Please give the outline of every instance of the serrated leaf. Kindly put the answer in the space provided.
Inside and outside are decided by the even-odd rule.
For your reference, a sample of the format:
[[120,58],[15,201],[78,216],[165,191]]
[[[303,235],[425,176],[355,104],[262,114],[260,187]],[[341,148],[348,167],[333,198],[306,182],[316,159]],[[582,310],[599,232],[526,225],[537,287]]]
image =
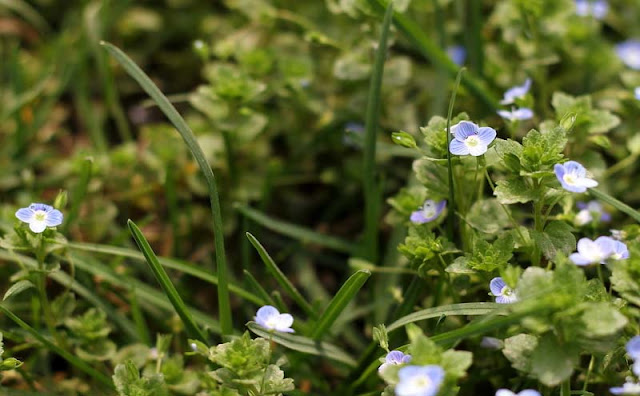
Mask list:
[[528,334],[518,334],[518,335],[510,337],[504,340],[504,347],[502,351],[505,356],[512,364],[515,369],[525,372],[529,372],[531,369],[531,355],[535,349],[538,342],[536,337]]
[[586,335],[594,337],[602,337],[614,335],[623,328],[628,322],[627,318],[609,303],[602,302],[600,303],[593,303],[589,304],[582,314],[581,321],[583,322]]
[[[509,227],[509,218],[507,213],[498,200],[494,198],[489,198],[491,199],[479,200],[472,205],[466,218],[468,224],[477,230],[489,234],[494,234],[504,228]],[[491,219],[491,221],[487,221],[487,219]]]
[[35,288],[35,286],[31,281],[27,280],[21,280],[11,286],[4,295],[3,300],[4,301],[13,296],[17,295],[30,288]]
[[554,335],[550,333],[542,337],[539,341],[531,356],[531,373],[537,377],[539,381],[548,386],[556,386],[570,377],[573,371],[574,367],[578,362],[579,358],[579,349],[574,344],[568,343],[560,344]]
[[537,192],[528,187],[523,179],[519,177],[512,177],[507,179],[497,181],[494,193],[499,203],[505,204],[526,203],[536,199],[538,196]]
[[546,258],[550,260],[554,259],[558,253],[562,253],[566,255],[574,251],[576,244],[576,239],[572,232],[573,228],[563,221],[551,221],[545,228],[543,232],[539,232],[534,230],[530,230],[531,235],[535,242],[540,248]]

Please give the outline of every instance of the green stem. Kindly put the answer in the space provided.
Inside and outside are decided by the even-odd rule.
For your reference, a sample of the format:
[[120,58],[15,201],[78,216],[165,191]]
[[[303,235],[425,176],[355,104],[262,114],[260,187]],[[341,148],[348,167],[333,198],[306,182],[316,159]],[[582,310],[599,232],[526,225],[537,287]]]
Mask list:
[[570,379],[567,379],[569,380],[564,381],[561,386],[561,390],[560,395],[563,396],[570,396],[571,394],[571,388]]
[[596,356],[592,355],[591,356],[587,372],[585,376],[585,378],[583,388],[583,393],[586,393],[591,373],[592,372],[595,361],[595,357]]
[[44,259],[46,254],[44,250],[45,244],[42,234],[38,234],[39,246],[36,252],[36,258],[38,265],[38,269],[36,275],[36,284],[44,319],[46,325],[51,335],[60,348],[66,349],[64,341],[57,332],[55,328],[55,322],[46,292],[46,283],[47,273],[45,270],[45,266]]
[[454,240],[455,204],[455,189],[453,176],[452,155],[448,148],[452,139],[451,130],[451,121],[456,97],[463,73],[466,68],[461,68],[458,73],[452,94],[448,109],[446,133],[447,149],[448,182],[449,186],[449,205],[451,205],[451,209],[448,214],[447,223],[448,238],[452,241]]
[[[543,228],[542,211],[542,200],[536,200],[534,203],[534,227],[537,232],[542,232]],[[539,266],[541,259],[541,251],[538,245],[534,241],[534,246],[532,256],[532,262],[534,266]]]

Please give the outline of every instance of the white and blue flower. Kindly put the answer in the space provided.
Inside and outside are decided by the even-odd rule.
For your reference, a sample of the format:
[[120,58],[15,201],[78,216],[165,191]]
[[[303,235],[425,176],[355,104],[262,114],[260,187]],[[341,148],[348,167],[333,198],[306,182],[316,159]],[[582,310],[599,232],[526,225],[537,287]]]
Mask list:
[[452,127],[455,138],[450,142],[449,149],[452,154],[459,155],[466,155],[479,156],[484,154],[488,149],[489,144],[496,138],[497,133],[493,128],[487,127],[479,127],[474,123],[467,121],[462,121],[453,128]]
[[412,212],[410,219],[413,223],[420,224],[427,223],[437,219],[446,207],[446,200],[436,202],[432,200],[426,200],[423,205],[419,210]]
[[577,252],[570,255],[570,259],[575,265],[584,266],[594,264],[605,264],[607,259],[611,258],[615,251],[617,241],[610,237],[606,236],[600,236],[595,241],[588,238],[581,238],[577,244]]
[[500,389],[496,392],[495,396],[541,396],[541,395],[538,391],[530,389],[520,391],[520,392],[516,394],[516,393],[510,390],[506,389]]
[[55,227],[61,224],[63,220],[63,214],[58,210],[49,205],[38,203],[33,203],[28,207],[19,209],[15,214],[16,217],[23,222],[28,223],[31,230],[36,233],[41,233],[48,227]]
[[528,77],[522,86],[515,86],[506,91],[503,98],[499,103],[505,105],[512,104],[517,100],[515,99],[520,99],[524,97],[529,91],[531,86],[532,81]]
[[496,297],[495,303],[506,304],[513,303],[518,301],[517,296],[514,290],[507,285],[501,277],[496,277],[491,280],[489,285],[492,295]]
[[390,352],[386,355],[385,360],[383,364],[378,367],[378,372],[382,372],[384,370],[388,367],[394,365],[399,365],[406,364],[410,362],[412,357],[408,354],[404,354],[404,353],[400,351],[395,350]]
[[579,226],[581,226],[592,222],[596,219],[600,222],[609,222],[611,219],[611,215],[604,210],[603,205],[599,202],[594,200],[589,202],[578,202],[577,206],[580,210],[574,219],[574,223]]
[[461,66],[463,65],[466,59],[466,51],[464,47],[459,45],[455,45],[453,46],[449,46],[446,50],[447,54],[449,57],[456,65]]
[[586,169],[579,163],[575,161],[569,161],[563,164],[556,164],[554,167],[554,171],[563,188],[569,191],[573,192],[582,193],[584,192],[589,188],[597,187],[598,182],[588,177]]
[[576,14],[583,17],[592,16],[596,19],[599,20],[603,19],[606,15],[608,11],[609,7],[607,1],[603,0],[575,0]]
[[617,395],[640,395],[640,383],[633,382],[632,378],[627,378],[627,382],[624,383],[622,387],[613,387],[609,390],[612,394]]
[[437,365],[428,365],[426,366],[408,366],[401,368],[398,372],[399,381],[395,388],[395,394],[398,396],[436,396],[445,377],[445,372],[443,368]]
[[508,120],[512,122],[520,120],[527,120],[533,118],[534,112],[530,108],[523,108],[508,110],[500,110],[496,113],[503,118]]
[[640,100],[640,86],[634,89],[634,97],[638,100]]
[[640,70],[640,41],[636,40],[629,40],[616,45],[615,49],[616,53],[623,63],[629,67],[635,70]]
[[257,324],[268,330],[273,330],[281,332],[293,333],[294,331],[291,327],[294,320],[292,315],[286,313],[281,314],[275,307],[268,305],[262,307],[258,310],[254,319]]

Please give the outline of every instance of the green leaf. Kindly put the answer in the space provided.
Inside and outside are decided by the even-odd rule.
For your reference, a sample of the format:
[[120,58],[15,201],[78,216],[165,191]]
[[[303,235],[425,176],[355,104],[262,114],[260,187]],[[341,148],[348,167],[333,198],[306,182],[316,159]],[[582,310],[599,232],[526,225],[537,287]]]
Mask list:
[[497,181],[494,193],[499,203],[505,204],[526,203],[534,200],[538,198],[538,193],[534,190],[533,190],[526,184],[524,179],[516,176],[517,177],[512,177],[502,180]]
[[132,220],[128,220],[128,226],[131,233],[139,248],[142,252],[156,278],[163,290],[165,294],[184,323],[187,333],[192,337],[200,340],[206,343],[207,339],[205,334],[194,321],[190,313],[161,264],[159,262],[155,254],[144,236]]
[[495,242],[491,244],[479,238],[474,245],[473,253],[467,256],[468,260],[467,265],[471,268],[475,270],[490,272],[506,267],[513,255],[514,245],[514,238],[508,233],[500,236]]
[[466,370],[471,366],[473,359],[473,354],[468,351],[447,350],[442,354],[441,363],[440,363],[448,375],[456,379],[466,375]]
[[[475,201],[467,215],[466,219],[467,223],[477,230],[484,233],[491,234],[495,234],[505,228],[509,227],[510,221],[506,211],[507,211],[498,200],[494,198]],[[491,219],[491,221],[487,221],[487,219]]]
[[293,335],[286,333],[268,331],[257,324],[253,322],[249,322],[247,326],[253,333],[265,339],[270,340],[287,348],[307,354],[321,356],[334,361],[343,363],[348,366],[355,367],[357,362],[354,359],[341,349],[331,344],[315,341],[309,338],[300,336]]
[[416,175],[416,177],[428,191],[428,196],[446,197],[449,193],[447,167],[425,158],[414,161],[413,170]]
[[316,317],[317,314],[311,304],[307,301],[293,284],[279,268],[262,245],[260,243],[253,235],[247,232],[246,236],[257,251],[261,258],[267,269],[280,285],[309,316]]
[[598,303],[593,303],[589,304],[582,314],[581,320],[584,325],[584,330],[586,335],[594,337],[601,337],[612,336],[624,328],[628,322],[628,319],[613,306],[609,303],[602,302]]
[[21,280],[11,286],[4,295],[3,300],[4,301],[13,296],[17,295],[30,288],[35,288],[35,286],[31,281],[27,280]]
[[360,270],[355,273],[345,282],[337,293],[333,298],[314,326],[314,330],[311,334],[311,338],[318,340],[328,334],[331,326],[346,307],[355,297],[357,293],[371,275],[371,272],[367,270]]
[[117,391],[120,396],[163,396],[168,395],[168,390],[165,384],[162,374],[155,373],[141,377],[138,369],[130,359],[123,364],[119,364],[114,368],[113,381]]
[[417,148],[416,142],[414,137],[408,133],[403,131],[399,131],[397,132],[393,132],[392,135],[392,141],[396,144],[409,148]]
[[546,171],[550,171],[555,164],[560,162],[564,157],[563,152],[567,141],[565,129],[559,126],[541,132],[534,130],[529,131],[523,139],[523,148],[520,160],[523,169],[528,172]]
[[363,156],[363,173],[362,177],[364,198],[364,227],[362,244],[360,253],[361,257],[373,262],[377,261],[378,251],[378,239],[380,198],[375,161],[376,157],[376,147],[381,105],[381,91],[384,66],[387,53],[387,43],[393,12],[393,2],[390,2],[386,9],[379,41],[369,87],[365,121],[365,130]]
[[579,357],[579,349],[574,344],[568,343],[560,344],[553,334],[547,334],[540,339],[531,356],[531,373],[536,376],[540,382],[547,386],[556,386],[570,377],[573,371],[574,366],[578,363]]
[[516,369],[527,373],[531,371],[531,355],[536,348],[538,343],[537,337],[527,334],[518,334],[518,335],[510,337],[504,340],[504,347],[502,351],[506,358],[511,362],[513,367]]
[[500,308],[504,308],[501,304],[486,302],[482,302],[478,303],[465,303],[441,306],[437,307],[429,308],[409,314],[397,320],[388,326],[386,331],[391,332],[408,324],[424,320],[446,316],[454,316],[458,315],[469,316],[480,316],[489,314]]
[[215,177],[195,136],[187,124],[171,103],[146,74],[121,50],[109,43],[101,42],[104,47],[124,68],[130,76],[134,78],[153,100],[177,129],[194,157],[205,177],[209,192],[210,203],[212,208],[214,236],[218,281],[218,302],[221,331],[223,335],[230,334],[233,328],[232,323],[228,289],[228,273],[225,252],[220,202]]
[[534,230],[530,230],[530,234],[545,256],[549,260],[553,260],[559,252],[560,253],[567,255],[575,250],[576,240],[572,232],[573,228],[563,221],[551,221],[545,228],[543,232],[539,232]]

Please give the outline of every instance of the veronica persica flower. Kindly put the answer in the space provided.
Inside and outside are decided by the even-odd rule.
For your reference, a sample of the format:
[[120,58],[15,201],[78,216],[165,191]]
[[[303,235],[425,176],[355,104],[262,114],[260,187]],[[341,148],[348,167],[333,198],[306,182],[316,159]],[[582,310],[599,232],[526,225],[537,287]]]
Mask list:
[[496,277],[491,280],[489,285],[491,292],[496,298],[496,303],[504,304],[513,303],[517,301],[517,297],[514,290],[509,287],[504,281],[501,277]]
[[450,143],[449,149],[452,154],[459,155],[465,155],[480,156],[487,152],[488,146],[496,137],[496,132],[493,128],[487,127],[478,127],[478,125],[468,121],[462,121],[455,126],[454,134],[455,138]]
[[281,314],[275,307],[268,305],[262,307],[258,310],[254,319],[257,324],[268,330],[273,330],[281,332],[293,333],[294,331],[291,327],[294,320],[290,314]]
[[436,202],[432,200],[426,200],[423,205],[419,210],[415,211],[411,215],[410,220],[414,223],[421,224],[430,222],[438,218],[446,206],[446,199],[439,202]]
[[631,378],[627,378],[627,382],[624,383],[622,387],[614,387],[610,388],[610,392],[615,395],[640,395],[640,384],[633,382]]
[[637,336],[632,337],[627,343],[625,347],[627,353],[631,359],[636,360],[640,359],[640,335],[635,335]]
[[592,16],[596,19],[600,20],[604,18],[608,11],[609,6],[607,1],[601,0],[575,0],[576,14],[584,17],[588,16]]
[[616,240],[614,240],[614,244],[613,251],[610,257],[615,260],[620,260],[629,258],[629,252],[627,247],[626,244],[620,241]]
[[399,381],[395,388],[395,392],[396,396],[436,396],[445,376],[445,372],[443,368],[437,365],[428,365],[426,366],[409,366],[401,368],[398,372]]
[[395,350],[388,353],[385,358],[385,362],[378,368],[378,371],[381,372],[389,366],[405,364],[410,362],[412,357],[408,354],[404,354],[404,353],[400,351]]
[[636,87],[634,90],[634,95],[637,100],[640,100],[640,87]]
[[531,109],[527,108],[521,108],[517,109],[512,109],[511,111],[505,110],[500,110],[496,113],[503,118],[508,120],[512,122],[519,120],[527,120],[533,118],[534,113]]
[[524,390],[516,394],[516,393],[510,390],[506,389],[500,389],[496,392],[495,396],[541,396],[541,395],[538,391],[530,389]]
[[585,192],[587,188],[592,188],[597,186],[598,182],[590,178],[588,179],[586,170],[582,165],[575,161],[569,161],[563,164],[556,164],[554,167],[554,171],[563,188],[569,191],[580,193]]
[[463,65],[466,58],[466,52],[465,48],[459,45],[453,45],[455,46],[451,46],[446,49],[447,54],[452,61],[457,65],[459,66]]
[[617,241],[610,237],[606,236],[600,236],[595,241],[588,238],[581,238],[577,244],[577,253],[572,253],[569,257],[574,264],[581,266],[600,263],[601,264],[605,264],[607,259],[611,257],[615,250]]
[[31,230],[36,233],[41,233],[48,227],[55,227],[61,224],[63,220],[63,214],[58,210],[49,205],[38,203],[33,203],[28,207],[19,209],[15,214],[16,217],[23,222],[28,223]]
[[523,97],[527,94],[530,89],[531,85],[531,79],[528,78],[523,85],[519,86],[515,86],[506,91],[503,98],[499,103],[504,105],[513,104],[515,100]]
[[588,202],[578,202],[577,206],[580,210],[576,216],[574,220],[575,224],[581,226],[590,223],[596,219],[601,222],[609,222],[611,219],[611,215],[605,211],[601,203],[595,200]]
[[629,40],[616,45],[615,49],[616,53],[623,63],[629,67],[635,70],[640,70],[640,41],[636,40]]

